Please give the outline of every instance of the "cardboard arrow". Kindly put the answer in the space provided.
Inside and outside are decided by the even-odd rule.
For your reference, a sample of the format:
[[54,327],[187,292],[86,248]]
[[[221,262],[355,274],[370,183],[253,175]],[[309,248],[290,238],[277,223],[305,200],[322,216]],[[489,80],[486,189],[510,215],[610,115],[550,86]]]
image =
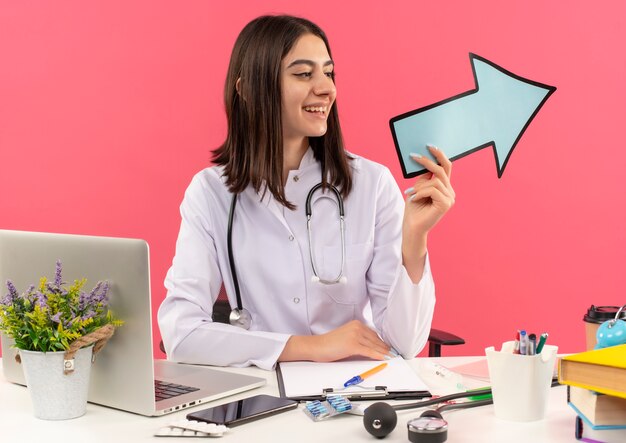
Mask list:
[[499,178],[501,177],[512,152],[530,123],[556,88],[520,77],[477,55],[470,53],[470,57],[476,88],[428,106],[393,117],[390,121],[390,127],[405,179],[428,171],[411,159],[410,152],[432,157],[425,145],[431,144],[443,150],[451,160],[456,160],[486,147],[493,146]]

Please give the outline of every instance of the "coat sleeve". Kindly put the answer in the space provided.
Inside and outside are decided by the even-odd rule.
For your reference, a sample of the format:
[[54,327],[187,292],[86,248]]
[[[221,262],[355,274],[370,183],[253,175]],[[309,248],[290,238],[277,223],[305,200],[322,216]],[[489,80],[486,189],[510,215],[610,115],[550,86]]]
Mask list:
[[227,324],[212,322],[212,307],[217,298],[222,282],[209,209],[216,204],[207,185],[196,176],[187,190],[181,206],[181,226],[176,245],[176,253],[165,280],[167,294],[158,311],[158,321],[168,360],[187,363],[242,367],[252,365],[269,370],[273,368],[290,335],[260,331],[249,331]]
[[385,168],[377,188],[377,196],[373,260],[367,275],[367,281],[374,324],[384,341],[406,358],[412,358],[421,351],[427,342],[431,326],[435,303],[435,289],[427,254],[424,271],[420,281],[416,284],[413,283],[402,263],[401,250],[404,201],[395,181],[389,170]]

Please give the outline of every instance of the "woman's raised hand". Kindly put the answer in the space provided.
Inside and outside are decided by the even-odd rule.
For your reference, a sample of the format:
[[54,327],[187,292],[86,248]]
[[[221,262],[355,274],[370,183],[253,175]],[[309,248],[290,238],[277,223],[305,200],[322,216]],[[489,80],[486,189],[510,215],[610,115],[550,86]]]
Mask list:
[[412,281],[416,283],[420,280],[424,269],[427,246],[427,234],[439,221],[454,204],[456,196],[451,184],[451,176],[452,164],[442,151],[435,147],[429,145],[429,150],[437,160],[438,164],[429,158],[415,154],[411,154],[412,159],[424,167],[428,172],[419,176],[412,187],[404,191],[406,198],[402,232],[402,253],[403,263]]

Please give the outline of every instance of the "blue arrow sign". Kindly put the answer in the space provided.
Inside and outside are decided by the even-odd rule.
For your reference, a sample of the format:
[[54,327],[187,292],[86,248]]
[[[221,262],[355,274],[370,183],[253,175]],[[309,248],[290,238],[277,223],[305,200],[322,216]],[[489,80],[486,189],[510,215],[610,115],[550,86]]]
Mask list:
[[486,147],[493,146],[498,170],[498,177],[501,177],[513,150],[534,117],[556,88],[520,77],[475,54],[469,53],[476,85],[475,89],[422,108],[394,117],[389,121],[394,141],[405,179],[428,171],[409,157],[410,152],[433,157],[426,148],[427,143],[442,149],[451,160],[455,160]]

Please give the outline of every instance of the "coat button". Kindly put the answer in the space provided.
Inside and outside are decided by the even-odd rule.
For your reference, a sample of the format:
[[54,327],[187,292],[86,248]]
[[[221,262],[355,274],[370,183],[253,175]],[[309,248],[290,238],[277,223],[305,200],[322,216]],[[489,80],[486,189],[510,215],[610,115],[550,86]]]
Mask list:
[[289,238],[290,241],[292,241],[296,238],[292,235],[290,235]]
[[298,297],[294,297],[296,298],[293,298],[293,301],[296,305],[297,304],[301,301],[300,300]]
[[298,182],[299,181],[299,177],[300,176],[296,175],[293,177],[293,181],[295,182]]

